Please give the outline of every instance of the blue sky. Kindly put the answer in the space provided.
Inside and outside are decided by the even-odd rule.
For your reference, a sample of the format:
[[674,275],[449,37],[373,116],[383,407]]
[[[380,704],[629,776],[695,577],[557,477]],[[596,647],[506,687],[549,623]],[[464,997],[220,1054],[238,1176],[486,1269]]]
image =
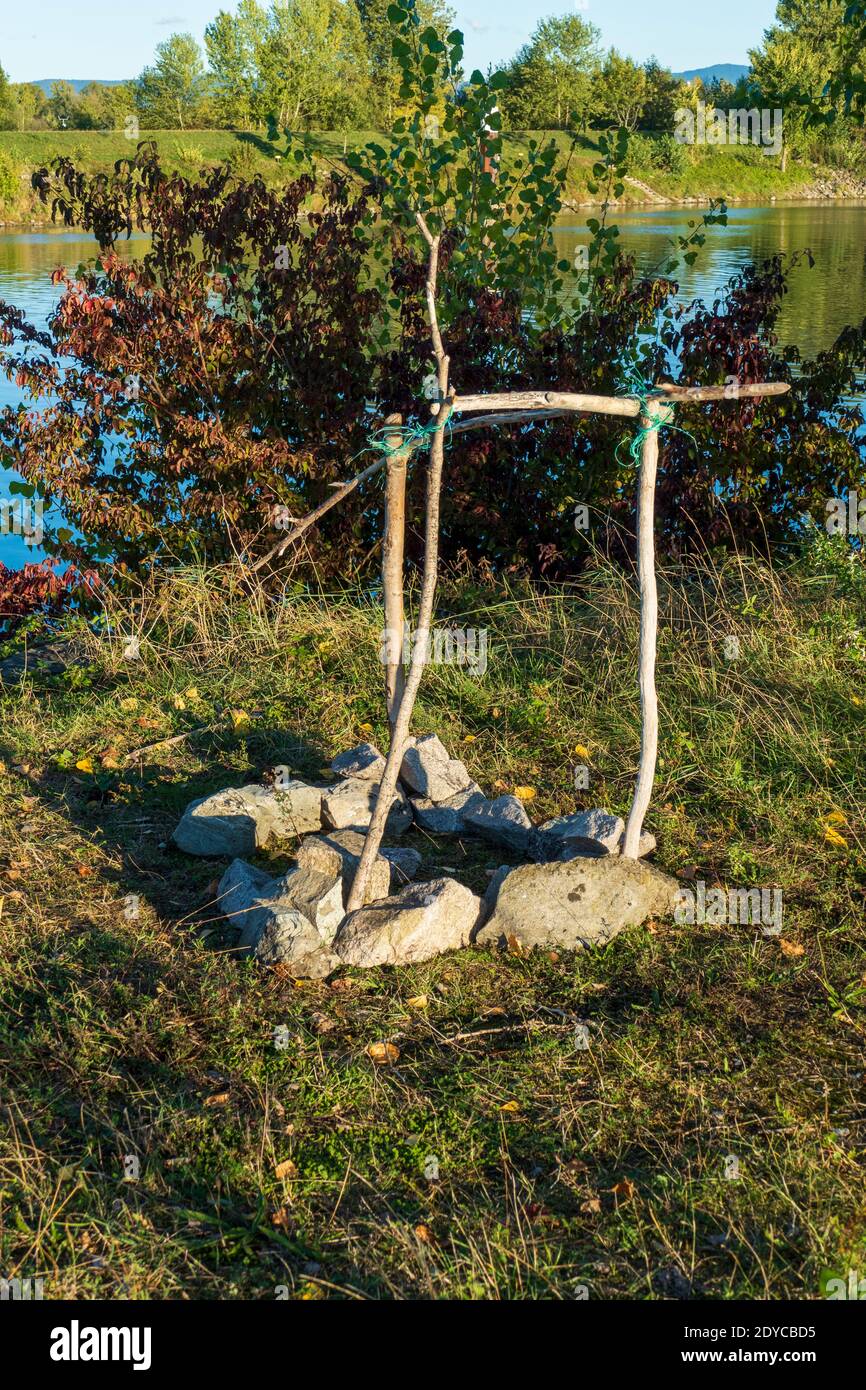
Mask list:
[[[540,17],[574,8],[601,30],[604,46],[614,46],[642,61],[654,54],[663,64],[677,70],[723,62],[746,63],[748,49],[758,44],[775,11],[775,0],[725,0],[724,4],[698,6],[694,0],[667,0],[663,6],[654,6],[645,0],[508,0],[457,0],[457,23],[466,35],[466,59],[469,67],[482,67],[508,59],[527,38]],[[133,77],[150,61],[155,45],[173,32],[190,31],[201,41],[206,24],[220,8],[234,9],[232,0],[91,0],[37,0],[31,5],[2,0],[3,22],[0,28],[0,62],[14,81],[29,81],[49,77],[108,79]]]

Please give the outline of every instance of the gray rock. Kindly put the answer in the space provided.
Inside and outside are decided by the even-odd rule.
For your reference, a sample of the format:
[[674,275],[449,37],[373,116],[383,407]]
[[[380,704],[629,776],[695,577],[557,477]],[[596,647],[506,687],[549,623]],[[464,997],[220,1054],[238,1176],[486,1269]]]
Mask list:
[[[351,829],[342,829],[318,836],[306,837],[297,851],[297,862],[299,866],[308,867],[320,873],[340,873],[342,878],[344,907],[348,898],[364,845],[364,834]],[[365,897],[368,903],[386,897],[391,890],[392,864],[381,851],[373,865]]]
[[324,788],[308,784],[295,778],[274,785],[275,806],[273,834],[281,839],[302,835],[322,829],[321,804]]
[[617,852],[626,826],[623,819],[600,808],[566,815],[557,816],[538,827],[531,836],[530,853],[532,858],[539,862],[546,862],[575,855],[590,856],[603,856]]
[[342,779],[352,777],[379,782],[385,769],[385,758],[373,744],[363,743],[356,747],[338,755],[331,763],[331,770]]
[[419,826],[433,834],[459,834],[464,828],[464,815],[467,810],[484,804],[486,800],[477,784],[472,782],[469,787],[444,801],[439,803],[425,798],[411,798],[411,805],[415,819]]
[[[325,827],[329,829],[340,829],[349,828],[366,830],[370,822],[378,793],[379,782],[353,776],[342,780],[322,795],[322,816]],[[386,832],[391,835],[400,835],[412,822],[412,809],[400,789],[395,792],[386,822]]]
[[415,878],[422,861],[422,855],[415,849],[410,847],[381,848],[380,855],[387,860],[391,866],[391,882],[389,891],[396,891]]
[[465,828],[479,834],[484,838],[521,854],[527,851],[532,830],[532,825],[521,802],[514,796],[505,794],[492,801],[483,800],[481,804],[468,806],[462,813]]
[[482,907],[479,922],[479,926],[487,922],[494,911],[502,882],[512,870],[512,865],[501,865],[493,873],[482,899]]
[[384,964],[407,964],[427,960],[447,951],[467,945],[478,920],[481,904],[479,897],[452,878],[439,878],[420,884],[410,884],[395,895],[360,909],[346,918],[334,944],[334,950],[344,963],[359,966],[372,966]]
[[264,964],[287,963],[298,977],[322,978],[336,969],[340,962],[323,939],[323,926],[326,921],[333,921],[337,902],[339,906],[338,924],[342,916],[341,887],[339,878],[332,884],[322,875],[318,886],[324,890],[317,899],[313,890],[312,874],[294,871],[277,880],[241,860],[235,860],[223,876],[218,891],[221,910],[241,931],[239,945]]
[[252,853],[267,842],[279,815],[275,793],[269,789],[254,784],[238,789],[226,789],[193,801],[187,807],[172,837],[177,847],[188,853],[203,856],[235,856]]
[[[642,858],[654,852],[657,846],[656,836],[651,832],[646,830],[642,830],[639,838],[638,853],[638,857]],[[624,833],[618,844],[617,852],[621,854],[624,841]]]
[[472,778],[462,762],[451,758],[444,746],[434,733],[413,740],[406,750],[400,769],[400,780],[414,793],[424,799],[436,803],[447,801],[454,796],[472,786]]
[[520,865],[499,882],[493,914],[476,934],[477,944],[496,944],[514,938],[523,946],[561,947],[572,949],[606,943],[627,925],[638,925],[651,915],[666,916],[672,912],[679,887],[676,881],[649,864],[616,856],[601,858],[578,858],[565,862]]

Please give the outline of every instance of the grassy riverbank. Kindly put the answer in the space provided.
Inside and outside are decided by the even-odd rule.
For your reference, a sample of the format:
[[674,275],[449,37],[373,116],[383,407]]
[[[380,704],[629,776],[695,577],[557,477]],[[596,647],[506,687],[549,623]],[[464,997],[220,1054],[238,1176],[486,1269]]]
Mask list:
[[[212,900],[223,864],[192,860],[170,848],[169,835],[185,802],[209,789],[256,779],[275,761],[316,776],[335,752],[367,737],[383,743],[376,611],[362,602],[227,600],[218,576],[184,575],[116,621],[142,636],[140,660],[123,661],[120,644],[81,635],[83,664],[2,688],[0,956],[2,1267],[7,1276],[44,1276],[46,1297],[270,1297],[283,1284],[292,1298],[575,1297],[583,1284],[591,1297],[820,1298],[825,1275],[866,1264],[864,1087],[866,831],[862,748],[866,731],[866,592],[861,577],[828,559],[779,573],[744,563],[661,579],[661,757],[651,817],[661,866],[687,880],[783,888],[782,937],[746,927],[650,923],[594,953],[529,957],[469,949],[411,969],[345,970],[329,983],[302,982],[240,962]],[[488,791],[534,787],[533,817],[573,808],[572,764],[589,761],[592,788],[580,802],[627,809],[640,739],[634,684],[637,596],[624,578],[601,566],[574,595],[465,585],[443,592],[439,616],[489,630],[489,667],[482,681],[449,666],[429,669],[415,727],[436,730]],[[446,865],[478,889],[500,856],[470,844],[441,843],[410,831],[428,870]],[[376,1065],[367,1049],[378,1041],[399,1049],[393,1065]],[[123,1181],[122,1155],[139,1158],[139,1180]],[[260,862],[282,869],[292,849],[284,844]],[[724,661],[724,637],[740,637],[740,660]],[[591,1049],[575,1047],[575,1023],[589,1024]],[[287,1024],[291,1046],[276,1050],[272,1030]],[[738,1157],[740,1178],[725,1179],[726,1156]]]
[[[710,196],[765,201],[803,196],[815,190],[817,180],[826,179],[838,186],[837,193],[857,190],[849,175],[791,161],[783,174],[778,158],[767,158],[755,147],[744,146],[731,149],[683,147],[683,165],[676,173],[658,164],[664,158],[662,141],[641,136],[631,173],[656,194],[665,199],[706,201]],[[63,154],[90,173],[109,171],[117,160],[129,157],[136,145],[121,132],[46,131],[25,133],[0,132],[0,220],[23,224],[47,222],[49,214],[30,190],[31,173]],[[259,174],[270,182],[280,182],[289,176],[286,162],[274,159],[263,136],[247,132],[197,131],[141,131],[141,139],[155,139],[166,166],[191,177],[204,165],[231,160],[243,178]],[[597,133],[590,132],[572,158],[566,194],[569,201],[588,204],[595,201],[587,186],[597,151]],[[307,137],[310,147],[339,164],[345,152],[379,136],[374,131],[314,132]],[[628,205],[654,201],[644,189],[629,183],[622,201]],[[525,149],[529,139],[547,140],[549,132],[524,132],[508,141],[513,147]],[[565,148],[568,140],[559,132],[554,138]]]

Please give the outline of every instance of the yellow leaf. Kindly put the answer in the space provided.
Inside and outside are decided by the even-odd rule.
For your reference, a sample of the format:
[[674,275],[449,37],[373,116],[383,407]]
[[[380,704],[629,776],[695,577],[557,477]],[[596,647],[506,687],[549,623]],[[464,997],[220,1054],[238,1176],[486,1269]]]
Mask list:
[[493,785],[494,789],[498,791],[503,792],[507,791],[507,785],[504,781],[500,780],[496,780]]
[[834,810],[824,817],[825,824],[829,826],[839,826],[847,824],[845,814],[838,810]]
[[428,1006],[428,998],[426,994],[421,994],[421,995],[408,998],[406,1002],[409,1007],[420,1009],[426,1009]]
[[128,697],[120,702],[119,709],[123,712],[134,712],[138,707],[138,700],[134,697]]
[[247,712],[242,709],[230,709],[229,713],[234,731],[250,723],[250,717]]
[[365,722],[358,725],[359,731],[366,733],[373,733],[374,731],[372,724]]
[[76,768],[82,772],[91,773],[94,771],[94,767],[92,759],[86,756],[79,759],[76,763]]
[[862,706],[863,702],[859,697],[853,696],[852,695],[851,700],[852,704],[858,707]]
[[229,1100],[229,1091],[223,1091],[205,1097],[204,1102],[205,1107],[209,1107],[222,1106],[227,1104]]
[[473,743],[477,740],[477,736],[472,734],[467,734],[462,741],[465,744],[469,744]]
[[520,1106],[518,1102],[512,1099],[502,1104],[499,1108],[502,1112],[514,1113],[520,1111]]
[[577,756],[588,759],[591,757],[589,749],[580,743],[574,746],[574,752]]
[[519,799],[523,801],[532,801],[536,795],[536,789],[530,786],[516,786],[514,789],[514,795]]
[[290,1158],[275,1166],[275,1176],[279,1179],[283,1179],[292,1178],[297,1176],[297,1169],[296,1165]]
[[393,1043],[374,1042],[369,1045],[366,1050],[368,1056],[376,1063],[392,1063],[397,1061],[400,1055],[399,1049]]
[[419,1224],[414,1229],[415,1236],[421,1243],[428,1244],[433,1244],[433,1239],[432,1234],[429,1227],[424,1224]]
[[825,829],[824,838],[825,842],[838,847],[847,848],[847,841],[836,829],[828,825]]
[[194,702],[200,700],[200,693],[196,687],[189,687],[184,693],[187,699]]
[[186,703],[182,696],[176,694],[171,697],[170,703],[175,710],[182,710],[186,709]]
[[805,948],[800,944],[781,938],[780,945],[782,951],[785,956],[794,958],[802,956]]

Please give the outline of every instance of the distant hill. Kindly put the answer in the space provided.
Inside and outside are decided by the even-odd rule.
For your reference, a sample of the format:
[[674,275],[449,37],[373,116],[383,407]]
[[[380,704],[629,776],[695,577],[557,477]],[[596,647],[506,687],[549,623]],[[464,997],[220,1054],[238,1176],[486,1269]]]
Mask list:
[[674,73],[675,77],[689,81],[697,77],[706,85],[717,79],[727,81],[734,85],[749,72],[749,66],[738,64],[717,64],[711,66]]
[[96,81],[103,85],[109,86],[114,85],[121,85],[122,80],[92,79],[41,79],[31,84],[37,86],[42,89],[46,96],[50,95],[51,87],[57,82],[66,81],[78,93],[87,85],[89,81]]

